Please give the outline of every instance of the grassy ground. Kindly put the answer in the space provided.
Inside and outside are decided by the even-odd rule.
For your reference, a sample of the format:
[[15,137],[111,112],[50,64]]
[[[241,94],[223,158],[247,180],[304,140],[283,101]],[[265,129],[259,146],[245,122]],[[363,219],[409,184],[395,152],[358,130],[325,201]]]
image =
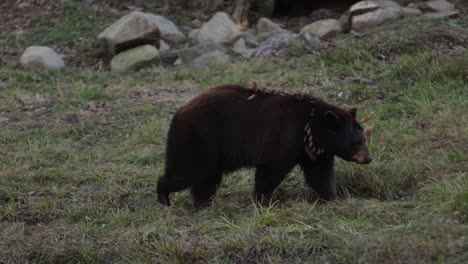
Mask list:
[[[311,55],[298,51],[286,59],[244,61],[202,69],[186,66],[170,69],[154,66],[135,73],[114,76],[108,72],[71,66],[60,72],[41,73],[27,72],[12,66],[1,66],[0,78],[0,262],[19,263],[315,263],[466,263],[468,259],[468,58],[467,25],[461,21],[411,19],[398,22],[360,37],[344,36],[337,40],[334,47],[321,54]],[[339,161],[337,167],[340,195],[338,202],[318,203],[316,194],[305,186],[299,171],[294,171],[275,193],[275,203],[268,207],[254,207],[250,200],[253,171],[245,170],[226,177],[211,208],[194,211],[188,192],[176,194],[172,208],[164,208],[156,205],[155,192],[157,178],[163,171],[166,133],[171,116],[180,104],[198,92],[212,85],[231,82],[247,84],[252,80],[271,88],[312,93],[343,106],[360,106],[360,117],[372,113],[375,129],[369,145],[376,159],[369,166],[359,166]],[[78,52],[85,52],[90,43],[73,42],[78,31],[90,37],[100,30],[79,23],[51,24],[43,17],[51,32],[41,41],[53,45],[68,43]],[[11,34],[2,34],[0,39],[15,51],[17,43],[29,43],[43,27],[31,27],[13,43]],[[63,11],[75,7],[59,6]]]

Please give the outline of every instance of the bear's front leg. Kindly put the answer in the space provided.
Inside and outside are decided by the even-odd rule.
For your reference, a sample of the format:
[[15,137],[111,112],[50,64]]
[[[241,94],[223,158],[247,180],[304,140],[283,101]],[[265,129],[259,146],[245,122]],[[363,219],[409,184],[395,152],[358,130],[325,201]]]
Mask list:
[[257,166],[255,176],[254,201],[257,203],[265,205],[268,205],[272,197],[274,190],[279,186],[291,169],[292,169],[293,165],[289,164],[268,164],[270,165]]
[[301,163],[301,166],[303,170],[306,183],[315,190],[319,194],[322,199],[327,200],[334,200],[337,198],[336,185],[336,180],[334,172],[334,155],[326,156],[328,155],[317,156],[316,160],[311,160],[309,159]]

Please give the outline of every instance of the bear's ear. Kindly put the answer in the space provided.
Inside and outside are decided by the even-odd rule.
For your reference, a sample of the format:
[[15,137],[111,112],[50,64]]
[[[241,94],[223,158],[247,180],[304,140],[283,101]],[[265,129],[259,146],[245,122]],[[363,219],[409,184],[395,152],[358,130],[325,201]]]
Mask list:
[[325,117],[328,122],[332,123],[336,123],[338,121],[338,117],[335,112],[331,111],[328,111],[325,113]]
[[353,108],[349,110],[349,112],[353,117],[355,120],[357,112],[357,108]]

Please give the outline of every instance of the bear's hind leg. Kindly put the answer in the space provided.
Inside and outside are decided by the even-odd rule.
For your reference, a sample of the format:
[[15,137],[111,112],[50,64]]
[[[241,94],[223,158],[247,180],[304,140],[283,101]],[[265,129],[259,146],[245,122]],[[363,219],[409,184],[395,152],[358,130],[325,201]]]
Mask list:
[[217,173],[209,177],[205,180],[198,183],[192,186],[191,191],[193,198],[195,208],[202,208],[210,205],[215,195],[222,178],[222,173]]

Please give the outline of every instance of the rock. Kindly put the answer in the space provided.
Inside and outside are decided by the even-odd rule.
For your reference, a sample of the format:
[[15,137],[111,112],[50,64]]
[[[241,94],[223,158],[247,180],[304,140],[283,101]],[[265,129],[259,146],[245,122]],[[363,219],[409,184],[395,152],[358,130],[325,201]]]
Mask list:
[[1,117],[0,115],[0,124],[6,122],[8,122],[10,119],[6,117]]
[[246,58],[248,58],[251,56],[252,52],[253,51],[247,48],[245,40],[242,38],[240,38],[233,46],[232,50],[237,54],[238,54]]
[[150,13],[146,13],[147,16],[149,20],[153,23],[159,28],[160,34],[161,39],[173,44],[184,42],[186,39],[185,35],[183,34],[173,22],[162,16],[156,15]]
[[62,69],[65,65],[63,59],[52,49],[48,47],[44,46],[30,46],[25,50],[20,59],[20,63],[24,68],[32,70],[55,70]]
[[257,41],[261,42],[268,38],[271,34],[283,32],[287,32],[289,31],[283,28],[279,25],[266,18],[262,18],[257,22],[256,29],[256,34],[255,36]]
[[25,9],[30,7],[31,6],[30,4],[25,2],[26,3],[20,3],[17,5],[18,9]]
[[459,12],[455,10],[456,11],[450,11],[432,12],[424,14],[425,17],[434,18],[456,18],[459,16]]
[[312,23],[302,28],[300,32],[307,32],[320,38],[325,39],[329,39],[335,37],[341,33],[342,31],[341,23],[338,20],[334,19],[325,19],[323,20],[319,20]]
[[243,32],[244,34],[242,37],[244,40],[247,47],[254,47],[258,46],[259,42],[259,36],[257,36],[256,29],[250,29]]
[[225,52],[225,48],[219,44],[209,42],[203,43],[191,47],[165,51],[160,53],[161,61],[165,64],[173,64],[179,57],[183,63],[187,63],[200,56],[207,53],[218,50],[218,51]]
[[289,39],[289,43],[290,47],[303,48],[312,52],[316,51],[320,51],[321,49],[325,48],[325,46],[320,40],[318,37],[307,32],[303,32],[298,34],[293,34]]
[[278,32],[280,33],[275,33],[259,44],[257,48],[252,51],[252,57],[275,57],[279,56],[284,55],[289,47],[290,41],[291,33],[283,32]]
[[392,1],[386,0],[378,0],[372,1],[361,1],[351,6],[350,11],[352,15],[351,22],[352,20],[352,29],[358,31],[366,29],[370,27],[380,25],[384,23],[396,20],[403,15],[403,11],[401,6],[396,3]]
[[231,57],[228,55],[220,51],[217,50],[204,54],[192,61],[194,62],[191,63],[202,66],[206,66],[214,64],[219,64],[228,63],[231,61]]
[[447,0],[433,0],[422,3],[432,12],[439,12],[454,11],[455,9],[454,3],[453,5],[452,3],[445,1]]
[[286,31],[281,26],[273,22],[267,18],[263,17],[264,18],[260,18],[258,22],[257,21],[256,30],[257,34],[264,33],[273,33]]
[[394,2],[403,7],[406,6],[409,2],[409,0],[391,0]]
[[349,10],[345,12],[338,18],[338,20],[340,23],[342,31],[342,33],[348,33],[351,29],[351,21],[352,17],[350,16],[350,12]]
[[147,14],[138,11],[134,11],[124,16],[103,31],[98,36],[98,40],[102,42],[107,48],[109,54],[114,55],[122,51],[142,45],[149,44],[158,47],[159,49],[160,33],[158,26],[151,20]]
[[124,72],[130,70],[135,70],[139,69],[148,64],[157,64],[159,61],[159,53],[157,48],[151,45],[145,45],[130,49],[122,52],[113,57],[110,63],[110,67],[112,72]]
[[195,19],[191,21],[191,25],[196,28],[200,28],[202,26],[202,22],[198,19]]
[[189,30],[188,37],[191,39],[195,41],[197,40],[198,32],[201,30],[199,29],[192,29],[190,32]]
[[360,12],[358,13],[363,13],[373,11],[381,7],[377,1],[374,1],[370,0],[368,1],[361,1],[356,3],[350,7],[349,11],[353,13]]
[[160,43],[159,51],[166,51],[170,49],[170,46],[163,40],[161,40]]
[[182,61],[181,58],[177,58],[173,64],[173,65],[177,66],[182,65]]
[[242,38],[240,38],[233,46],[233,51],[235,51],[237,53],[241,53],[247,49],[245,42],[246,41]]
[[276,57],[285,55],[289,53],[293,49],[298,48],[302,48],[306,49],[310,51],[317,51],[323,48],[324,46],[321,42],[318,37],[314,36],[307,32],[303,32],[299,34],[294,34],[287,32],[282,32],[278,33],[275,33],[258,45],[259,46],[251,51],[251,57],[257,58],[260,57]]
[[235,24],[229,17],[226,13],[222,12],[217,12],[211,19],[202,26],[197,35],[196,38],[199,43],[208,42],[220,43],[227,44],[231,44],[233,43],[242,36],[242,32],[239,30]]
[[403,7],[403,9],[402,9],[405,16],[418,16],[422,14],[422,11],[416,8],[413,8]]

